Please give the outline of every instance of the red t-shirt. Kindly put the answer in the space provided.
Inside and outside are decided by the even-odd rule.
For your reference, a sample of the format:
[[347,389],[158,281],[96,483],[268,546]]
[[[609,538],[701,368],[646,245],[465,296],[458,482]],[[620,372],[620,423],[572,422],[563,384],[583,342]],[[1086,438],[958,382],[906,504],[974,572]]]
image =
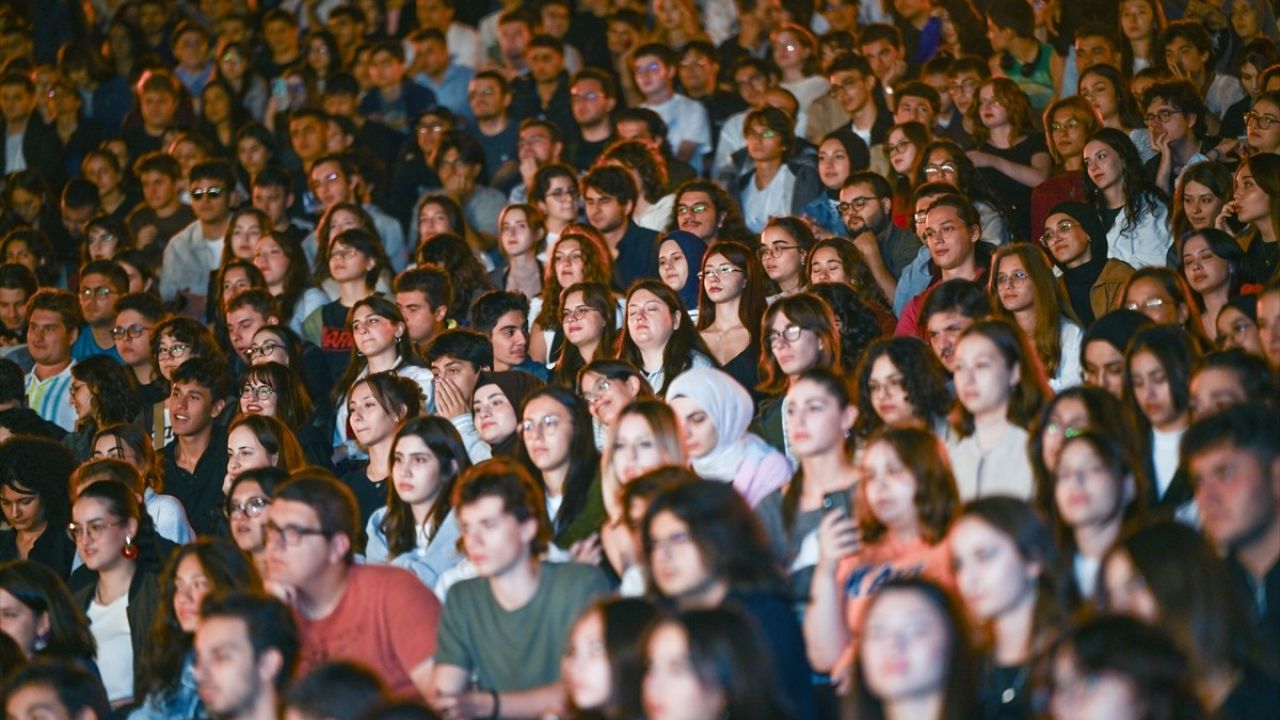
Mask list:
[[348,582],[342,597],[334,611],[324,618],[309,621],[294,611],[302,641],[298,672],[299,678],[325,661],[348,660],[365,664],[382,678],[395,697],[420,699],[408,673],[434,655],[437,629],[442,607],[435,595],[413,574],[397,567],[378,565],[354,565],[349,570]]

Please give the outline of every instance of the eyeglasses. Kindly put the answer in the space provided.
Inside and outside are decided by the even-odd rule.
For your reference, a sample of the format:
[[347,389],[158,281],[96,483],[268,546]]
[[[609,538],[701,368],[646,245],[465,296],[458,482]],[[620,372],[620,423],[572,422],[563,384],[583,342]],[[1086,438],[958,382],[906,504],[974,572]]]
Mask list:
[[776,331],[770,331],[766,336],[766,340],[770,348],[779,344],[788,346],[793,343],[797,342],[801,338],[804,328],[797,325],[790,325],[780,332]]
[[978,99],[978,105],[981,110],[989,107],[1003,107],[1000,101],[995,98],[990,98],[986,99]]
[[330,250],[330,258],[337,258],[343,260],[348,260],[350,259],[360,252],[360,251],[353,248],[339,248]]
[[136,323],[128,326],[118,326],[112,329],[112,337],[116,340],[121,340],[127,337],[131,339],[135,339],[150,331],[153,328]]
[[1175,109],[1165,109],[1157,112],[1145,114],[1144,120],[1147,125],[1162,124],[1166,122],[1176,114],[1181,114],[1182,111]]
[[1041,244],[1045,246],[1049,246],[1055,238],[1063,238],[1067,237],[1071,230],[1078,225],[1074,222],[1069,220],[1063,220],[1054,227],[1044,231],[1040,238]]
[[779,54],[796,52],[797,46],[793,44],[777,44],[773,46],[773,51]]
[[731,274],[744,272],[744,270],[728,264],[722,264],[714,268],[708,267],[696,274],[699,280],[703,280],[710,277],[715,277],[726,278]]
[[686,205],[682,204],[676,206],[676,212],[677,216],[684,216],[693,213],[700,214],[706,212],[710,206],[708,203],[695,203],[692,205]]
[[526,420],[520,424],[520,429],[524,437],[554,437],[557,433],[560,427],[561,421],[557,416],[551,415],[547,415],[538,420]]
[[97,541],[108,527],[124,526],[126,522],[110,522],[102,520],[94,520],[82,525],[74,522],[70,523],[67,528],[67,535],[74,543],[78,544],[86,539],[90,541]]
[[921,225],[925,223],[927,219],[928,210],[921,210],[913,213],[912,217],[913,221],[916,225]]
[[1015,290],[1021,288],[1029,278],[1024,271],[1018,270],[1010,274],[1001,273],[996,276],[996,284],[997,288],[1002,288],[1007,286]]
[[564,322],[575,321],[580,321],[586,318],[592,312],[598,312],[596,308],[586,305],[582,305],[575,308],[565,309],[562,314],[562,318]]
[[833,83],[829,92],[830,96],[839,98],[838,97],[847,90],[860,84],[862,81],[857,78],[849,78],[839,83]]
[[757,251],[757,255],[762,259],[767,257],[774,258],[781,256],[785,251],[801,249],[799,245],[794,245],[776,244],[771,246],[767,245],[760,247]]
[[778,136],[778,132],[767,128],[762,130],[750,130],[745,133],[747,138],[747,139],[764,140],[772,139]]
[[100,286],[95,288],[85,287],[80,290],[80,296],[86,300],[94,298],[103,299],[116,292],[112,288],[104,286]]
[[905,140],[896,144],[885,144],[889,155],[895,155],[900,153],[913,146],[912,142],[908,140]]
[[584,391],[582,395],[589,405],[593,403],[603,396],[611,387],[611,380],[607,378],[599,378],[589,391]]
[[192,346],[185,344],[175,344],[168,347],[160,346],[157,351],[159,357],[167,356],[173,359],[179,359],[185,356],[190,350]]
[[956,163],[947,161],[939,164],[933,164],[925,166],[924,173],[926,177],[931,177],[943,174],[957,174],[959,169]]
[[662,64],[658,62],[651,62],[646,64],[636,65],[633,72],[637,75],[645,75],[657,73],[662,69]]
[[972,92],[976,89],[978,82],[971,79],[960,81],[949,81],[946,88],[950,91],[955,91]]
[[1078,428],[1051,421],[1044,426],[1044,433],[1052,435],[1060,435],[1065,439],[1070,439],[1078,436],[1084,432],[1087,428]]
[[899,394],[905,389],[904,378],[900,376],[895,376],[886,379],[883,383],[873,380],[868,383],[869,394],[873,397],[880,395],[882,392],[886,394]]
[[280,526],[269,520],[265,527],[267,544],[273,544],[279,539],[283,539],[285,545],[293,547],[300,545],[303,539],[310,536],[320,536],[328,538],[333,534],[317,528],[306,528],[293,525]]
[[1269,130],[1273,124],[1280,122],[1280,119],[1268,115],[1264,115],[1252,110],[1245,113],[1243,117],[1247,126],[1256,126],[1260,129],[1265,130]]
[[1141,303],[1135,302],[1130,302],[1125,305],[1126,309],[1135,311],[1139,311],[1143,309],[1152,309],[1161,307],[1169,302],[1161,298],[1149,298]]
[[868,203],[880,199],[873,196],[862,196],[838,203],[837,208],[839,213],[844,214],[853,211],[862,211]]
[[571,93],[571,103],[575,103],[594,102],[604,96],[599,92],[590,91],[592,92],[578,93]]
[[267,400],[276,395],[276,391],[272,387],[265,385],[251,386],[253,385],[246,385],[242,387],[240,395],[242,399],[250,399],[255,398],[259,400]]
[[233,519],[237,514],[247,518],[254,518],[260,516],[264,510],[271,505],[271,500],[263,496],[254,496],[241,503],[236,503],[228,502],[223,511],[225,516],[229,519]]
[[1082,125],[1079,120],[1073,117],[1069,119],[1064,123],[1055,122],[1051,122],[1050,127],[1051,132],[1055,133],[1065,129],[1069,129],[1073,130],[1078,128]]
[[445,129],[444,125],[438,123],[434,124],[424,124],[417,126],[416,131],[419,135],[426,135],[439,133],[444,131]]
[[255,357],[261,355],[270,355],[282,345],[273,341],[267,341],[257,345],[253,345],[246,349],[245,354],[247,358],[251,360]]
[[571,200],[576,201],[579,196],[578,190],[574,188],[556,188],[558,189],[548,191],[544,194],[546,199],[554,199],[558,201]]
[[193,200],[200,200],[206,197],[212,199],[220,197],[223,193],[223,188],[214,186],[216,187],[203,188],[199,188],[191,190],[190,195]]

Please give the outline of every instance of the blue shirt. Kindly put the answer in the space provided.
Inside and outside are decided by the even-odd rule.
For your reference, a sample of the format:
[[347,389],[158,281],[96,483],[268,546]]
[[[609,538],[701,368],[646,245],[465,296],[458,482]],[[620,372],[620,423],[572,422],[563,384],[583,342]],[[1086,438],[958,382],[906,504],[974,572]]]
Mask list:
[[469,125],[475,120],[468,99],[469,84],[476,73],[472,68],[452,62],[447,67],[442,81],[437,83],[424,73],[415,76],[414,81],[434,92],[438,103],[457,115],[467,118]]
[[77,338],[71,349],[72,358],[75,362],[80,362],[90,357],[107,354],[123,366],[124,362],[113,342],[105,348],[97,344],[91,328],[86,324],[81,329]]

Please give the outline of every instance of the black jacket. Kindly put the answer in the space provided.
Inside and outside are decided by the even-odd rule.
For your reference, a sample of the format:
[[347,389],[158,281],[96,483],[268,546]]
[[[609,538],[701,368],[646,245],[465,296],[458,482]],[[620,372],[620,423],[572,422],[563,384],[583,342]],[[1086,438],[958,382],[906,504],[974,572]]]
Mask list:
[[[63,181],[63,145],[56,131],[44,122],[37,114],[33,113],[27,123],[22,142],[22,151],[27,169],[39,172],[50,188],[60,188]],[[0,152],[0,171],[7,175],[11,171],[7,166],[7,154]],[[8,137],[8,128],[5,122],[5,137]]]

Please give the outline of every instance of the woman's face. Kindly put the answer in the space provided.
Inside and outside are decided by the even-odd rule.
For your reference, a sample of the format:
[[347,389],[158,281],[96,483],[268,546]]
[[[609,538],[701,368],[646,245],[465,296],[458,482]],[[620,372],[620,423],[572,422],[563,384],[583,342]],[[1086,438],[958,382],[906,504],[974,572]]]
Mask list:
[[[1246,117],[1246,135],[1248,144],[1254,151],[1262,153],[1273,153],[1280,149],[1280,107],[1270,99],[1259,99],[1252,108],[1253,116]],[[1264,129],[1263,124],[1269,126]]]
[[1022,259],[1014,254],[1001,258],[995,277],[996,287],[1000,302],[1006,311],[1013,313],[1021,312],[1033,308],[1035,301],[1034,289]]
[[330,276],[337,282],[353,282],[363,279],[374,266],[374,261],[363,252],[340,241],[334,241],[331,246],[329,261]]
[[534,251],[540,238],[533,228],[529,224],[528,219],[524,211],[520,209],[511,209],[503,214],[500,230],[500,240],[502,244],[502,249],[509,258],[527,254]]
[[[951,156],[949,152],[943,149],[934,149],[929,153],[925,163],[925,179],[929,182],[942,182],[951,184],[960,187],[959,172],[959,166]],[[932,204],[932,197],[927,202]]]
[[256,138],[245,137],[237,145],[237,158],[241,166],[252,176],[265,167],[270,158],[270,153],[267,147]]
[[1130,361],[1130,382],[1134,396],[1142,413],[1154,427],[1161,428],[1174,424],[1185,414],[1185,410],[1178,410],[1173,400],[1171,384],[1166,371],[1157,356],[1151,352],[1144,350],[1134,353]]
[[1271,198],[1258,184],[1250,167],[1243,164],[1236,174],[1234,190],[1234,200],[1236,204],[1236,217],[1240,222],[1251,223],[1270,218]]
[[277,391],[269,385],[253,379],[247,379],[241,388],[240,407],[242,413],[252,415],[263,415],[273,417],[277,416],[279,399]]
[[680,194],[677,199],[677,223],[678,229],[691,233],[708,242],[715,236],[719,229],[721,223],[715,203],[710,194],[702,191],[690,190]]
[[1098,340],[1086,343],[1083,354],[1084,378],[1085,384],[1103,388],[1117,398],[1122,398],[1125,371],[1123,354],[1109,342]]
[[563,223],[573,222],[578,217],[578,200],[579,190],[571,178],[559,176],[551,179],[548,184],[547,191],[542,203],[548,218]]
[[445,471],[439,458],[419,436],[412,434],[405,434],[397,438],[393,452],[391,473],[396,495],[404,502],[410,505],[419,505],[434,502],[440,493],[445,475]]
[[801,69],[810,55],[810,51],[807,45],[800,41],[793,32],[785,30],[774,34],[772,46],[772,54],[775,62],[782,71]]
[[232,535],[238,547],[245,552],[254,553],[265,549],[266,543],[265,531],[271,499],[257,481],[244,480],[235,486],[230,499],[230,507],[245,509],[231,512],[229,520]]
[[372,358],[395,352],[400,338],[404,335],[405,327],[403,323],[397,323],[388,318],[378,315],[367,305],[363,305],[354,312],[351,327],[354,342],[357,350],[367,358]]
[[1052,675],[1052,689],[1049,705],[1050,715],[1053,720],[1072,720],[1079,718],[1115,719],[1143,717],[1147,711],[1147,702],[1141,697],[1137,687],[1129,678],[1117,672],[1106,670],[1094,673],[1078,666],[1069,648],[1059,652],[1053,662]]
[[817,365],[823,351],[823,342],[815,331],[799,327],[781,312],[777,312],[770,322],[766,336],[772,355],[785,375],[793,377]]
[[1075,434],[1090,427],[1090,419],[1088,409],[1080,398],[1072,396],[1060,399],[1056,401],[1045,425],[1041,430],[1042,461],[1051,474],[1056,470],[1063,445],[1068,436]]
[[683,629],[673,623],[665,623],[650,634],[646,651],[647,663],[643,683],[643,699],[646,719],[655,720],[700,720],[723,716],[725,704],[722,693],[716,689],[705,687],[697,675],[689,656],[688,640]]
[[[161,375],[167,380],[171,380],[173,370],[194,357],[194,350],[190,344],[176,339],[167,332],[162,335],[158,345],[159,352],[157,365]],[[174,357],[174,352],[181,351],[179,357]]]
[[1242,40],[1247,41],[1253,39],[1262,33],[1257,12],[1251,4],[1243,0],[1239,0],[1230,7],[1230,20],[1232,27]]
[[228,304],[237,297],[252,288],[252,283],[247,273],[244,269],[238,267],[228,269],[223,277],[221,289],[224,306]]
[[812,253],[809,264],[810,278],[810,284],[827,282],[848,283],[849,279],[844,267],[843,261],[834,247],[822,247]]
[[726,303],[739,298],[745,290],[747,282],[747,275],[744,269],[734,264],[726,257],[719,252],[705,257],[702,269],[703,275],[702,282],[708,297],[712,303]]
[[314,71],[322,77],[327,74],[330,66],[331,58],[331,52],[329,47],[323,39],[317,37],[311,39],[308,45],[306,58],[308,66]]
[[1228,307],[1219,312],[1216,324],[1219,342],[1223,349],[1239,348],[1248,353],[1259,357],[1263,357],[1259,328],[1256,322],[1239,310],[1233,307]]
[[654,516],[647,529],[653,550],[650,557],[652,579],[658,591],[667,598],[678,599],[704,588],[712,580],[711,571],[706,565],[694,540],[692,531],[686,523],[670,511],[660,511]]
[[1152,624],[1158,624],[1160,620],[1160,610],[1158,602],[1141,573],[1135,566],[1129,553],[1123,549],[1116,549],[1110,553],[1102,569],[1102,579],[1106,592],[1107,610],[1128,615]]
[[98,155],[92,155],[84,163],[84,177],[96,186],[101,196],[114,191],[119,186],[121,179],[119,174],[106,159]]
[[333,212],[331,216],[329,225],[330,229],[329,238],[336,238],[346,231],[352,229],[360,227],[360,219],[353,213],[345,209]]
[[247,67],[244,56],[237,50],[233,49],[229,49],[220,56],[218,60],[218,75],[229,82],[238,82],[245,74]]
[[110,260],[119,246],[119,238],[104,227],[94,225],[87,231],[88,249],[91,260]]
[[745,131],[746,144],[749,158],[757,162],[776,162],[782,158],[784,149],[784,141],[779,133],[762,122],[757,121],[749,126]]
[[1148,0],[1124,0],[1120,6],[1120,17],[1122,30],[1129,41],[1149,39],[1153,34],[1154,15]]
[[276,362],[283,365],[289,365],[289,359],[286,345],[283,338],[275,332],[270,330],[261,329],[253,336],[253,346],[258,348],[252,359],[252,365],[261,365],[270,362]]
[[479,386],[474,393],[473,402],[474,422],[480,439],[491,445],[497,444],[511,437],[517,431],[517,419],[513,405],[499,386],[492,384]]
[[919,520],[915,499],[918,488],[918,481],[891,444],[882,441],[871,444],[862,454],[861,465],[864,476],[863,489],[866,506],[874,517],[883,525],[892,530],[907,532],[917,529]]
[[871,694],[886,703],[942,693],[948,669],[946,661],[951,640],[946,620],[939,610],[918,591],[907,589],[890,589],[880,593],[867,612],[861,646],[861,662],[867,688]]
[[1059,516],[1067,526],[1077,530],[1104,527],[1120,521],[1124,505],[1127,500],[1127,480],[1116,478],[1088,442],[1079,440],[1065,444],[1055,473],[1054,496]]
[[979,90],[978,95],[979,116],[982,123],[988,129],[998,128],[1008,124],[1009,120],[1007,111],[995,96],[995,90],[993,84],[986,84]]
[[92,389],[87,383],[73,378],[70,388],[69,401],[76,413],[78,420],[83,421],[92,418],[94,414]]
[[713,420],[702,404],[687,396],[679,396],[668,401],[678,418],[683,436],[684,449],[690,458],[700,458],[714,450],[720,440],[718,430]]
[[390,439],[394,433],[399,419],[380,404],[367,383],[360,383],[354,387],[348,400],[349,422],[353,435],[362,446],[369,447]]
[[820,179],[825,187],[832,190],[837,190],[843,186],[844,182],[852,172],[852,165],[845,146],[836,139],[826,139],[819,145],[818,154],[818,168]]
[[1221,210],[1224,203],[1223,199],[1218,197],[1210,188],[1196,181],[1192,180],[1187,182],[1183,189],[1182,204],[1183,212],[1194,230],[1201,230],[1212,226]]
[[257,217],[251,213],[246,213],[239,216],[231,230],[231,249],[234,257],[246,260],[253,260],[255,246],[263,233],[263,229]]
[[614,443],[612,447],[612,470],[620,482],[624,484],[629,482],[642,474],[662,465],[669,461],[662,449],[650,424],[642,415],[631,413],[619,418],[614,437]]
[[424,242],[435,235],[452,231],[448,215],[442,207],[434,203],[425,203],[420,209],[418,221],[419,243]]
[[810,380],[799,380],[788,390],[785,402],[786,428],[791,449],[797,457],[802,458],[824,454],[835,448],[843,448],[847,434],[851,429],[857,413],[854,408],[844,406],[823,384]]
[[135,450],[129,444],[122,442],[115,434],[107,434],[97,439],[94,443],[92,450],[92,459],[113,458],[123,460],[141,469],[141,460]]
[[1119,155],[1109,145],[1097,140],[1088,142],[1085,146],[1083,153],[1085,171],[1100,191],[1104,191],[1123,182],[1123,167]]
[[777,283],[788,286],[798,282],[803,270],[804,253],[789,234],[778,226],[765,227],[761,235],[762,260],[766,274]]
[[228,434],[227,447],[228,457],[227,472],[233,479],[244,471],[274,466],[276,462],[276,457],[268,453],[252,430],[242,425],[234,429]]
[[627,303],[627,326],[629,336],[638,348],[651,350],[664,348],[677,327],[679,319],[659,296],[646,289],[639,289],[632,293]]
[[561,668],[567,694],[574,708],[585,711],[603,708],[612,695],[611,685],[612,673],[605,640],[604,621],[601,612],[592,611],[580,618],[571,630]]
[[585,280],[585,265],[584,254],[580,242],[575,239],[564,239],[556,243],[552,255],[552,263],[557,279],[561,287],[568,287],[574,284]]
[[956,368],[954,377],[957,395],[962,405],[972,414],[976,416],[1006,408],[1012,387],[1018,380],[1018,368],[1009,366],[994,342],[979,333],[962,337],[956,348]]
[[537,397],[524,406],[523,421],[530,424],[523,436],[525,446],[533,465],[543,472],[555,471],[567,468],[572,458],[570,454],[574,432],[573,422],[569,409],[551,397]]
[[215,85],[208,86],[203,96],[203,102],[202,111],[205,118],[211,125],[217,125],[229,119],[231,112],[231,100],[223,89]]
[[1181,322],[1180,309],[1175,300],[1159,281],[1151,277],[1142,277],[1129,285],[1124,298],[1125,307],[1142,313],[1158,324],[1177,324]]
[[28,192],[20,188],[15,187],[11,192],[11,208],[23,222],[29,225],[35,225],[44,204],[40,195]]
[[1069,267],[1089,259],[1086,255],[1090,250],[1090,239],[1084,228],[1070,215],[1063,213],[1055,213],[1046,218],[1043,230],[1047,235],[1047,248],[1057,263]]
[[894,171],[901,175],[908,176],[914,165],[918,152],[918,148],[906,135],[901,129],[894,129],[890,133],[886,147],[889,155],[889,159]]
[[0,487],[0,507],[3,511],[4,518],[14,530],[25,533],[41,530],[46,524],[44,508],[39,496],[23,486],[26,492],[19,492],[7,484]]
[[259,237],[253,246],[252,262],[262,273],[268,286],[276,286],[285,282],[289,261],[288,257],[275,238],[269,235]]
[[1078,157],[1082,152],[1086,141],[1083,121],[1072,108],[1066,107],[1059,109],[1051,119],[1051,137],[1059,156],[1065,158]]
[[611,379],[597,373],[590,372],[582,374],[580,391],[587,401],[592,416],[605,427],[611,427],[623,408],[637,397],[638,389],[626,381]]
[[576,291],[566,296],[563,305],[563,313],[562,322],[567,340],[571,343],[578,346],[599,341],[605,331],[605,319],[596,309],[585,302],[584,294],[580,291]]
[[920,423],[916,408],[909,399],[905,385],[905,376],[887,355],[881,355],[873,362],[868,380],[868,389],[873,409],[882,422],[891,427],[907,427]]
[[36,614],[32,609],[6,590],[0,589],[0,631],[11,637],[28,658],[36,652],[37,638],[49,634],[50,624],[47,613]]
[[173,604],[175,616],[184,633],[190,634],[194,633],[199,617],[201,603],[211,589],[212,582],[207,576],[203,567],[195,554],[189,554],[179,562],[175,571]]
[[668,239],[661,243],[658,250],[658,265],[660,277],[666,286],[678,292],[684,287],[690,277],[690,270],[688,261],[683,250],[675,240]]
[[1214,253],[1203,235],[1193,235],[1183,244],[1183,262],[1185,279],[1193,290],[1203,295],[1228,287],[1230,280],[1230,268],[1227,261]]
[[971,617],[982,622],[992,621],[1034,599],[1038,576],[1045,570],[1036,562],[1030,562],[1023,558],[1012,538],[976,515],[962,516],[954,523],[947,537],[950,548],[957,589]]
[[136,521],[126,521],[111,514],[107,505],[102,499],[81,496],[73,505],[72,516],[79,533],[76,541],[77,551],[84,565],[95,572],[114,567],[123,560],[121,553],[126,536],[131,538],[136,535]]

